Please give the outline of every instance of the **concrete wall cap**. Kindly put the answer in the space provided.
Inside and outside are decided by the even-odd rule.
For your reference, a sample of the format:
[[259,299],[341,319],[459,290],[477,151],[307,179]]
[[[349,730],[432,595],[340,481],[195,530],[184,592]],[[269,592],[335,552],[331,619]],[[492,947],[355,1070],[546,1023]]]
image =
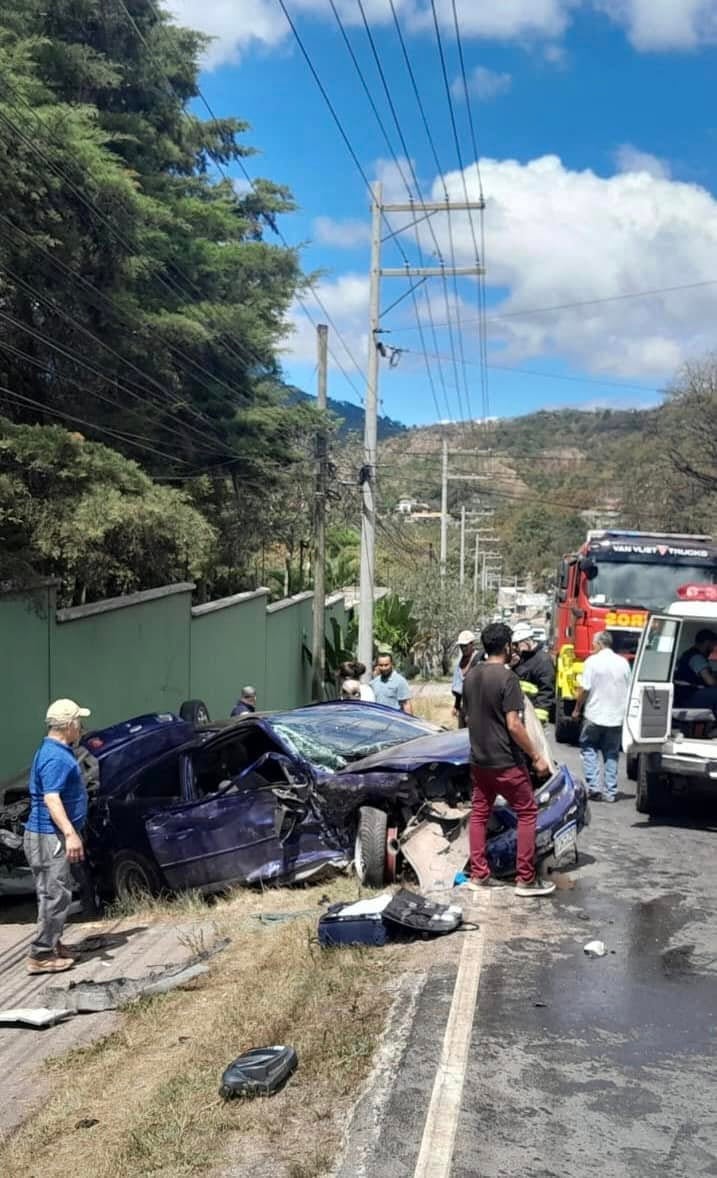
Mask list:
[[195,586],[193,582],[182,582],[157,588],[103,600],[86,605],[67,608],[56,611],[56,622],[61,623],[69,622],[92,616],[100,615],[107,612],[127,608],[151,601],[158,600],[174,595],[193,593]]

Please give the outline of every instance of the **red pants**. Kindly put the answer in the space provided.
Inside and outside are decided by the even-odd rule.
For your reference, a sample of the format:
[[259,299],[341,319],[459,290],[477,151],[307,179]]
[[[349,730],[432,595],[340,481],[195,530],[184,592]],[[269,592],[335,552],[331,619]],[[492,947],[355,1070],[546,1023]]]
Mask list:
[[486,855],[486,839],[488,822],[497,796],[503,796],[517,816],[517,879],[528,883],[535,878],[535,850],[537,807],[528,770],[517,766],[499,769],[493,769],[473,766],[471,771],[473,788],[470,824],[470,878],[485,878],[491,874]]

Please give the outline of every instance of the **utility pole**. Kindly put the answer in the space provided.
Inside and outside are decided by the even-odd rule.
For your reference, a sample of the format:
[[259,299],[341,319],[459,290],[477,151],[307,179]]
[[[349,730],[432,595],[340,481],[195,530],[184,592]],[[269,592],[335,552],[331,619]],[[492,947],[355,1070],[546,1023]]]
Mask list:
[[[383,243],[422,223],[438,213],[479,210],[484,208],[484,202],[440,201],[383,204],[383,185],[376,181],[371,187],[371,246],[369,320],[369,351],[365,407],[364,462],[361,472],[362,509],[359,618],[358,656],[368,669],[373,666],[373,621],[375,562],[377,421],[380,329],[381,316],[380,291],[382,278],[398,278],[412,282],[407,291],[391,305],[391,309],[408,296],[426,279],[436,277],[444,279],[448,276],[481,276],[485,270],[478,264],[466,267],[446,266],[440,257],[438,266],[402,266],[398,268],[381,268],[381,251]],[[440,567],[441,577],[445,581],[447,554],[447,481],[442,496],[441,547]],[[389,230],[382,241],[381,234],[381,221],[388,214],[410,214],[413,220],[396,230]],[[444,466],[447,474],[447,442],[444,442]]]
[[474,613],[477,609],[478,595],[480,543],[480,533],[476,530],[475,539],[474,564],[473,583],[473,607]]
[[440,579],[445,582],[447,561],[447,539],[448,517],[448,443],[445,436],[442,441],[442,472],[441,495],[441,521],[440,544]]
[[[445,581],[447,565],[448,498],[448,485],[450,481],[478,482],[487,480],[489,475],[477,475],[449,474],[449,455],[447,438],[443,438],[442,446],[441,518],[441,560],[440,573],[442,581]],[[465,580],[465,526],[466,510],[464,505],[461,509],[461,534],[460,583],[463,587]],[[481,451],[477,453],[490,453],[490,451]]]
[[380,320],[381,239],[380,235],[383,187],[381,181],[372,184],[372,217],[369,321],[369,352],[365,407],[364,464],[361,473],[362,507],[361,530],[358,656],[370,675],[373,664],[373,622],[375,577],[376,483],[376,469],[378,398],[378,366],[379,358],[377,334]]
[[[326,508],[328,473],[327,436],[324,421],[319,426],[316,438],[316,474],[313,519],[314,545],[313,563],[314,573],[312,660],[312,698],[316,701],[324,699],[325,681],[325,610],[326,588],[325,574],[326,538]],[[327,408],[327,373],[328,327],[319,323],[317,331],[318,365],[317,403],[320,412],[325,413]]]

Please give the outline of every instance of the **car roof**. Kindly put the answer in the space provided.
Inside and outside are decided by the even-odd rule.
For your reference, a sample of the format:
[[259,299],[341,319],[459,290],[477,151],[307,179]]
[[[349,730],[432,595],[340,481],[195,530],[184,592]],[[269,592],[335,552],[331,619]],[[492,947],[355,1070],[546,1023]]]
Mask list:
[[677,601],[670,605],[667,612],[669,615],[683,618],[703,620],[707,625],[717,623],[717,604],[703,601]]

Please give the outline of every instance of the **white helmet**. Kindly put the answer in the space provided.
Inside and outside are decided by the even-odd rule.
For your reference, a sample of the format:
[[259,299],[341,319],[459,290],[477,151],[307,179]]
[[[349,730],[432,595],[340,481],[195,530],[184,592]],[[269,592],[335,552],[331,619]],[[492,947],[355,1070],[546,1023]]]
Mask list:
[[533,626],[526,622],[520,622],[512,629],[512,641],[514,645],[524,641],[534,641]]

